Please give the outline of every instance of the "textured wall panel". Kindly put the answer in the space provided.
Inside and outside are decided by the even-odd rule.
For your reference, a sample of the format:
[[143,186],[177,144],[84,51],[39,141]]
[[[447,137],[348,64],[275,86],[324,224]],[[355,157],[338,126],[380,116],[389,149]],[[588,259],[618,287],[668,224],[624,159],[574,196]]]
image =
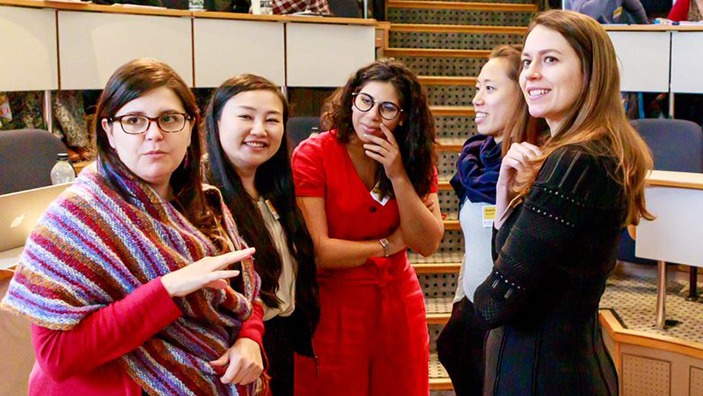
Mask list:
[[659,396],[670,395],[671,383],[671,362],[627,354],[623,354],[622,367],[622,384],[623,396]]

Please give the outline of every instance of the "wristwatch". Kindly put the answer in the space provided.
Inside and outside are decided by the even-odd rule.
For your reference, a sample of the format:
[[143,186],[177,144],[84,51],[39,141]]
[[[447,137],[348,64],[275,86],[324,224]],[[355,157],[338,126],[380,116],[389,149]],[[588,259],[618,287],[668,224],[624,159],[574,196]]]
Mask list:
[[380,240],[379,238],[379,242],[383,248],[384,252],[384,257],[388,257],[389,255],[389,251],[390,245],[389,241],[385,238],[381,238]]

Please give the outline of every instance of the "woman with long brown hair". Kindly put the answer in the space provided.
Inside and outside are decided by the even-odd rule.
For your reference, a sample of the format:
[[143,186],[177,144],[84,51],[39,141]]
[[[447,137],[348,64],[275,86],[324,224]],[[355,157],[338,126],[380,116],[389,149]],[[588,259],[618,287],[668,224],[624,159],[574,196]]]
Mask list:
[[495,210],[496,186],[504,148],[514,142],[538,143],[539,133],[545,128],[530,117],[518,83],[521,66],[522,45],[502,45],[494,49],[477,77],[476,92],[472,101],[475,111],[475,121],[478,134],[470,137],[464,144],[456,165],[457,171],[450,181],[459,199],[460,205],[459,218],[464,239],[464,259],[457,283],[451,317],[437,339],[437,349],[439,360],[448,372],[457,396],[482,395],[484,371],[484,340],[487,332],[474,313],[474,293],[479,284],[490,274],[493,264],[491,256],[491,230],[490,211]]
[[640,218],[652,218],[645,208],[644,185],[646,172],[652,168],[651,156],[644,142],[629,124],[620,99],[620,80],[614,48],[603,28],[590,17],[570,11],[548,11],[537,16],[530,25],[523,49],[520,85],[531,115],[546,120],[551,136],[541,148],[528,143],[513,143],[503,160],[497,185],[497,205],[495,227],[493,272],[475,292],[475,304],[478,315],[492,328],[486,340],[486,372],[483,394],[500,395],[528,394],[539,395],[612,395],[618,393],[617,374],[601,338],[598,319],[598,305],[609,274],[614,267],[620,231],[629,224],[636,224]]

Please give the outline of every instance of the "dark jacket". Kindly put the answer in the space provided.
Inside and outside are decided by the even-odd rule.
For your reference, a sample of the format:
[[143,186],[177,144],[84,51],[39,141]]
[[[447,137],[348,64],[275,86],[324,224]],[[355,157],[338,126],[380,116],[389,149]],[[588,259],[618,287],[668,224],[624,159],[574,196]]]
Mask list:
[[618,389],[615,368],[604,346],[599,328],[598,307],[609,274],[615,265],[621,225],[626,215],[623,187],[613,177],[615,170],[614,160],[589,154],[581,146],[567,146],[554,151],[545,161],[524,201],[515,206],[500,230],[494,234],[494,273],[476,290],[474,302],[478,316],[492,329],[486,341],[486,374],[484,385],[484,395],[617,395]]

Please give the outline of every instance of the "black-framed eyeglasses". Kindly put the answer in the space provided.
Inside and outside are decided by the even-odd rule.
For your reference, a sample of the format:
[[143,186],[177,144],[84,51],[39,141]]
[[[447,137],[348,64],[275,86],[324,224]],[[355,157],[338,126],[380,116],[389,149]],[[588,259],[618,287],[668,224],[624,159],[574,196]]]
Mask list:
[[394,120],[403,110],[398,106],[391,102],[377,102],[371,95],[362,92],[352,93],[353,99],[353,104],[360,112],[368,112],[378,103],[378,112],[381,117],[386,120]]
[[142,134],[146,132],[150,126],[151,122],[156,122],[158,126],[163,132],[170,133],[176,133],[183,130],[187,121],[193,119],[190,115],[183,113],[164,113],[154,117],[150,117],[140,114],[130,114],[114,117],[107,118],[108,122],[114,122],[119,121],[121,127],[126,134]]

